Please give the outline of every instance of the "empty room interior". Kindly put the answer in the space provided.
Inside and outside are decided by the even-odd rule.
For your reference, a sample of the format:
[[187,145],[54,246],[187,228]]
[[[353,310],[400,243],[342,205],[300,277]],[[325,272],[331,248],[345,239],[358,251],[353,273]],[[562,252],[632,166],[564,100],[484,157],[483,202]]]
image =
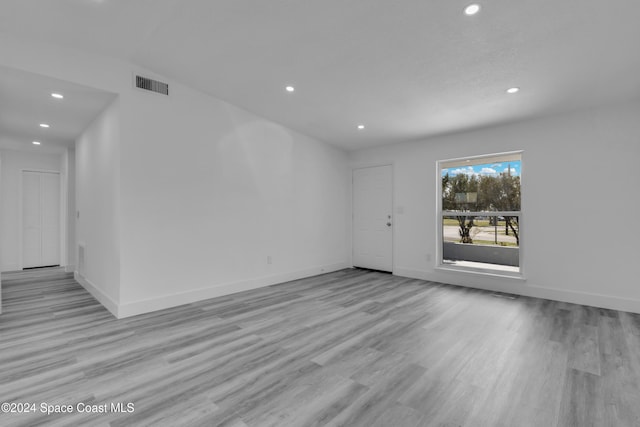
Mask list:
[[154,0],[2,0],[0,8],[0,420],[1,426],[364,426],[393,427],[442,426],[640,426],[640,303],[638,218],[640,213],[640,2],[629,0],[340,1]]

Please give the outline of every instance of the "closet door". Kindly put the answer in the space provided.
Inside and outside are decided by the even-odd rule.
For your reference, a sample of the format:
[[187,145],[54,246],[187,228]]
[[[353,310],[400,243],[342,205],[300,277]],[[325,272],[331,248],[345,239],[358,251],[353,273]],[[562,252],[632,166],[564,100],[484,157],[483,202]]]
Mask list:
[[22,267],[27,268],[60,265],[60,177],[58,173],[22,171]]

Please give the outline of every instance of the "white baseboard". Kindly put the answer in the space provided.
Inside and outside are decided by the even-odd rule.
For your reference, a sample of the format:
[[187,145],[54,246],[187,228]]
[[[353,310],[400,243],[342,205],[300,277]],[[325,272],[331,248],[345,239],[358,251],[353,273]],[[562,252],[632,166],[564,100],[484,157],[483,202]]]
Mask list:
[[216,285],[216,286],[178,293],[137,301],[121,304],[117,308],[117,318],[123,318],[155,311],[199,301],[281,283],[339,270],[350,267],[349,262],[344,262],[296,271],[258,278]]
[[116,317],[119,318],[119,307],[117,303],[110,297],[104,293],[92,283],[81,275],[76,271],[74,274],[74,279],[82,286],[99,302],[109,311]]
[[635,313],[640,313],[640,300],[569,290],[556,289],[529,283],[521,278],[511,278],[504,276],[498,276],[484,277],[463,272],[431,272],[400,268],[394,269],[394,275],[474,288],[520,295],[609,309]]
[[65,266],[65,272],[69,273],[74,272],[75,274],[75,266],[73,265],[69,265]]
[[3,272],[10,272],[22,270],[18,264],[7,264],[9,265],[4,265],[1,270]]

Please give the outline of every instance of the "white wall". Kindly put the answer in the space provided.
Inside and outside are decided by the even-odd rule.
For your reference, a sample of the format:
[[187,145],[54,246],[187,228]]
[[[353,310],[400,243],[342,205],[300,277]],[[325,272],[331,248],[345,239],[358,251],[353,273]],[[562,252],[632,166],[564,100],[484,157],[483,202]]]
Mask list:
[[[640,293],[635,266],[640,258],[640,250],[634,224],[640,201],[638,197],[640,146],[640,103],[631,103],[452,135],[436,137],[423,141],[358,151],[351,154],[352,166],[393,162],[395,174],[395,206],[404,208],[404,214],[395,214],[395,274],[470,286],[625,310],[640,312]],[[436,160],[510,151],[524,149],[522,187],[523,224],[522,251],[526,281],[481,277],[464,273],[450,273],[435,269],[437,215],[436,200],[438,178]],[[610,212],[625,212],[613,216]],[[426,261],[428,253],[433,261]]]
[[[3,202],[1,194],[1,188],[3,180],[2,179],[2,154],[0,151],[0,221],[2,221],[3,214],[2,210],[3,208]],[[2,285],[1,274],[0,277],[0,315],[2,312]],[[0,272],[1,270],[1,265],[3,257],[2,252],[2,248],[0,244]],[[0,241],[4,238],[2,227],[0,227]]]
[[10,150],[0,150],[2,161],[0,192],[1,201],[0,226],[2,260],[1,267],[2,271],[20,270],[20,250],[21,246],[20,239],[21,169],[42,170],[62,172],[62,157],[58,154],[43,154],[31,152],[25,152]]
[[[348,162],[345,152],[294,132],[209,96],[170,81],[170,98],[132,89],[132,73],[138,70],[131,64],[65,48],[3,38],[0,42],[0,64],[117,93],[119,98],[76,142],[77,203],[80,216],[77,225],[77,240],[86,245],[86,271],[79,281],[116,315],[125,316],[349,266],[350,255],[350,204]],[[267,264],[267,256],[272,256],[272,264]]]
[[66,263],[67,271],[71,272],[75,271],[77,246],[76,237],[76,204],[75,202],[76,196],[75,147],[66,150],[63,156],[62,164],[66,181],[66,217],[65,221],[66,229]]
[[[117,312],[117,302],[119,298],[119,266],[120,252],[117,229],[117,201],[114,195],[119,187],[117,183],[119,170],[115,168],[119,161],[119,152],[115,149],[120,140],[107,140],[107,135],[119,132],[118,104],[113,104],[110,111],[101,117],[107,124],[94,123],[91,138],[95,137],[99,140],[94,144],[87,143],[76,155],[82,155],[82,160],[75,161],[77,181],[84,186],[75,190],[76,203],[87,207],[81,215],[81,222],[69,230],[78,232],[77,240],[82,239],[88,246],[88,274],[91,280],[75,275],[80,282],[113,312]],[[0,40],[0,65],[43,75],[107,91],[116,94],[131,87],[131,67],[126,62],[58,46],[3,37]],[[69,259],[73,261],[77,247],[74,243],[67,248],[73,253]],[[72,212],[70,220],[74,226],[75,220]],[[74,242],[71,235],[69,241]],[[106,158],[100,158],[105,153]]]
[[96,298],[111,310],[115,311],[120,298],[120,212],[119,208],[120,184],[120,99],[115,99],[77,140],[75,156],[76,164],[76,209],[79,213],[76,223],[76,241],[85,247],[84,269],[79,272],[79,281],[93,293]]
[[122,113],[126,119],[126,142],[122,144],[122,190],[121,316],[311,275],[348,266],[350,254],[349,186],[347,156],[343,151],[299,134],[228,104],[170,81],[170,97],[165,97],[132,89]]

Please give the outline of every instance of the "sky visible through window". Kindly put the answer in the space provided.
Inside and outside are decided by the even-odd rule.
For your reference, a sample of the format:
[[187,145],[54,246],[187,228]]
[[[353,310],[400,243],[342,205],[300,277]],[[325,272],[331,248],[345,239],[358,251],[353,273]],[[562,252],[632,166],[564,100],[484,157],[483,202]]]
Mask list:
[[483,176],[498,176],[502,173],[506,172],[510,169],[511,176],[520,176],[521,168],[521,161],[514,161],[495,163],[480,164],[467,166],[461,166],[449,168],[443,168],[441,172],[442,176],[444,176],[448,173],[450,177],[460,174]]

